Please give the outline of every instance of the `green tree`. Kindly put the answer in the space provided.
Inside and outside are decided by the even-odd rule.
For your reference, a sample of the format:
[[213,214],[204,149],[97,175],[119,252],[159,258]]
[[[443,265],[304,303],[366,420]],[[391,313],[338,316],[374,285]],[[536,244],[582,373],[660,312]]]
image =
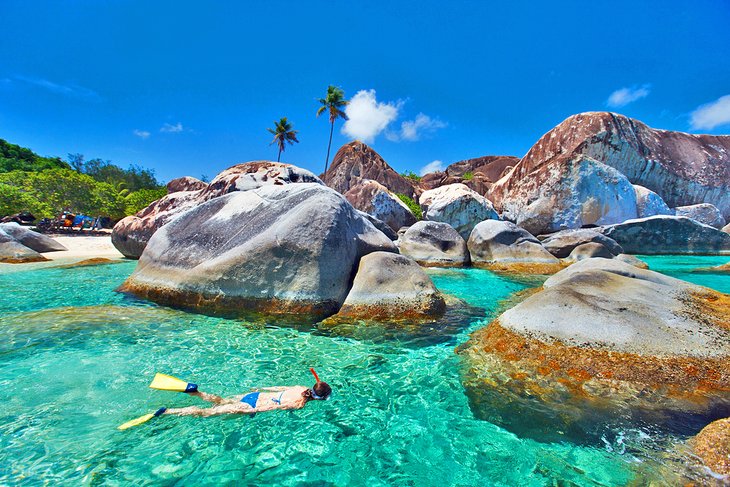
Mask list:
[[126,215],[132,215],[147,207],[153,202],[161,198],[167,194],[167,191],[165,187],[157,189],[142,189],[128,194],[125,198],[125,205],[126,203],[125,211]]
[[296,136],[298,131],[292,129],[292,125],[285,116],[278,121],[275,121],[275,128],[266,128],[274,137],[270,145],[277,144],[279,150],[278,153],[277,162],[279,162],[281,154],[285,149],[287,143],[292,145],[299,142]]
[[320,98],[318,102],[322,105],[317,111],[317,117],[318,117],[327,110],[329,113],[329,119],[331,126],[324,172],[327,172],[334,126],[335,121],[339,118],[345,120],[349,120],[346,114],[342,109],[350,102],[344,98],[344,91],[338,87],[331,85],[327,89],[327,93],[325,98]]

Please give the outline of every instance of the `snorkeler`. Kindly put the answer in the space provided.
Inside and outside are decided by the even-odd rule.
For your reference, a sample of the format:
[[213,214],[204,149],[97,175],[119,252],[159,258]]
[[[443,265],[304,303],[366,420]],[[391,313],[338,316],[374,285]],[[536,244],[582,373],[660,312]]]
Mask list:
[[143,423],[155,417],[166,415],[191,416],[201,416],[205,417],[223,414],[252,414],[274,410],[285,410],[302,409],[310,400],[325,400],[331,395],[331,387],[326,383],[320,380],[314,369],[310,369],[316,380],[314,387],[295,386],[273,387],[256,389],[246,394],[225,398],[215,395],[198,391],[198,386],[170,376],[157,373],[149,387],[156,389],[183,392],[214,404],[211,408],[202,408],[195,406],[180,408],[161,408],[154,413],[145,415],[123,424],[117,428],[123,430]]

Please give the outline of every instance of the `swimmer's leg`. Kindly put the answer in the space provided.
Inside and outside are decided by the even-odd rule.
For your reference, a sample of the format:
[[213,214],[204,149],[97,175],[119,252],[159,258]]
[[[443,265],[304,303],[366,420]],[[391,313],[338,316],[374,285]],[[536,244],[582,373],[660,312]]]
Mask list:
[[195,391],[187,394],[197,397],[205,401],[218,405],[227,403],[231,401],[216,395],[203,392],[199,391]]
[[232,403],[218,405],[210,408],[201,408],[196,406],[192,406],[183,408],[169,408],[162,414],[167,415],[190,416],[197,416],[206,417],[225,414],[250,414],[255,413],[255,410],[251,408],[247,408],[239,404]]

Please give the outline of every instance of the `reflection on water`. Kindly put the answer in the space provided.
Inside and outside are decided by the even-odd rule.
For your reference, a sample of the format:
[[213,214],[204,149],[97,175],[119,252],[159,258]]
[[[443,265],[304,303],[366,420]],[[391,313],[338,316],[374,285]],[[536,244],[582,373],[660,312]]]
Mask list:
[[[0,466],[0,484],[172,485],[181,480],[187,485],[252,484],[297,485],[622,485],[643,479],[672,478],[662,470],[672,463],[660,456],[677,439],[656,431],[604,431],[604,440],[591,445],[540,442],[519,437],[472,415],[462,384],[454,347],[493,317],[499,302],[525,286],[480,270],[428,270],[439,288],[466,301],[469,306],[453,307],[445,320],[412,329],[374,323],[327,326],[315,323],[305,329],[278,324],[242,322],[177,311],[125,297],[113,291],[133,269],[134,263],[73,269],[53,269],[37,266],[33,271],[0,272]],[[308,368],[313,366],[335,391],[331,401],[310,403],[304,410],[243,417],[184,418],[167,416],[121,433],[115,426],[158,407],[199,404],[192,397],[147,388],[155,371],[171,373],[198,383],[203,390],[229,396],[257,386],[312,383]]]

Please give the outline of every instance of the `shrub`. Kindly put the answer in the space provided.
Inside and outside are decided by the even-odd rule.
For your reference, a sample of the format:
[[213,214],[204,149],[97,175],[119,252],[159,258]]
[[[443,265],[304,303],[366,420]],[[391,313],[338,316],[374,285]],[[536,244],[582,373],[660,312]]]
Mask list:
[[465,173],[464,173],[462,177],[463,180],[466,181],[472,180],[474,176],[474,173],[470,171],[469,171]]
[[417,182],[421,180],[421,176],[418,175],[411,171],[407,171],[401,174],[401,175],[406,178]]
[[405,194],[397,193],[396,195],[409,209],[413,214],[418,221],[422,220],[422,211],[419,205],[411,198]]

